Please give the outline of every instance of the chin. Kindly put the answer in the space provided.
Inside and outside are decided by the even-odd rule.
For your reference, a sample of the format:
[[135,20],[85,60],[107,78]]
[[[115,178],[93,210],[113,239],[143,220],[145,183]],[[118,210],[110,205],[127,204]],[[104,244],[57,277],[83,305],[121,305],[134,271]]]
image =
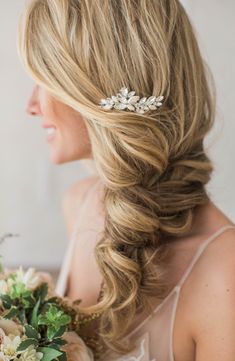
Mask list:
[[50,158],[51,163],[56,164],[62,164],[67,162],[67,160],[61,158],[61,157],[56,156],[52,155],[54,156],[51,155]]
[[71,161],[70,157],[66,156],[63,153],[55,151],[51,151],[50,155],[50,159],[51,163],[56,164],[63,164],[68,162]]
[[53,164],[57,164],[58,165],[67,163],[71,162],[85,159],[89,159],[91,158],[90,155],[84,154],[76,154],[70,155],[60,154],[55,152],[50,154],[50,160]]

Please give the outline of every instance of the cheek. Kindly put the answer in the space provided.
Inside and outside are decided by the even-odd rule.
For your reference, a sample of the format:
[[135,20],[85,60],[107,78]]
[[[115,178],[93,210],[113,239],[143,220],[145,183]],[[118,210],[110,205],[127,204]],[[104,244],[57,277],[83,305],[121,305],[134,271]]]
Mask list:
[[80,114],[73,109],[66,105],[57,101],[53,101],[48,98],[44,98],[42,101],[42,105],[46,122],[56,127],[56,133],[54,139],[50,142],[51,148],[51,158],[53,162],[58,164],[91,157],[91,149],[88,131],[84,120]]
[[63,119],[63,107],[64,108],[63,104],[61,104],[49,94],[46,90],[42,89],[40,93],[40,106],[42,114],[47,124],[57,126],[57,123],[59,126],[60,120],[59,122],[61,115],[62,117],[61,119]]
[[61,124],[61,134],[63,137],[63,133],[67,138],[69,138],[71,142],[71,146],[80,148],[89,144],[89,137],[86,126],[84,120],[78,117],[77,119],[71,119],[67,121],[65,120],[63,124]]
[[60,108],[55,109],[54,107],[53,111],[53,115],[57,124],[59,129],[65,133],[70,134],[71,137],[83,136],[87,135],[87,131],[85,122],[80,114],[72,109],[68,107],[66,107],[62,105]]
[[76,116],[68,117],[68,113],[64,119],[57,122],[57,136],[54,145],[54,149],[57,155],[63,162],[82,159],[91,157],[91,148],[89,136],[85,122],[77,113]]

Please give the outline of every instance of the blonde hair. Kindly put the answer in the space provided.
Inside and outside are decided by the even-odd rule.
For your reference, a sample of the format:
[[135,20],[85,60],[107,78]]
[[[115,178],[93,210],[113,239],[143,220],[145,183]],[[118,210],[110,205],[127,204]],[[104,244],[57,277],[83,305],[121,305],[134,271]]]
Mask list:
[[[178,0],[160,0],[156,1],[138,0],[117,1],[113,0],[30,0],[20,20],[19,33],[19,50],[27,70],[38,83],[45,87],[58,99],[81,113],[86,123],[90,138],[95,165],[104,187],[105,228],[95,250],[95,256],[104,280],[103,297],[97,305],[86,308],[87,312],[101,312],[100,325],[100,334],[105,345],[121,354],[128,351],[121,339],[131,324],[135,315],[149,305],[149,296],[164,297],[167,288],[163,276],[167,263],[170,239],[185,235],[191,228],[195,209],[209,200],[205,186],[209,181],[213,168],[202,141],[214,123],[214,101],[207,77],[207,67],[201,56],[192,26],[184,9]],[[97,106],[100,100],[118,92],[122,86],[127,86],[141,96],[146,96],[163,94],[166,98],[162,107],[144,114],[113,110],[107,112]]]

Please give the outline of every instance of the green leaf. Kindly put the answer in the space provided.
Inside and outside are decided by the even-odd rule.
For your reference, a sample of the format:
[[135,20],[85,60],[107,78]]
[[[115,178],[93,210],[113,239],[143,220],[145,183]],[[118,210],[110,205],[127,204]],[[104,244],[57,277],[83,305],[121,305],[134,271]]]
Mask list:
[[38,325],[47,325],[48,324],[48,320],[46,316],[44,315],[39,315],[38,318]]
[[33,309],[30,323],[34,329],[35,328],[37,331],[38,327],[38,311],[40,304],[40,298],[39,298],[36,304]]
[[58,330],[52,327],[49,327],[47,330],[47,338],[50,340],[52,340],[54,337],[57,331]]
[[42,285],[40,291],[40,297],[42,301],[44,301],[48,293],[48,285],[49,284],[45,283],[43,284]]
[[24,283],[20,282],[18,283],[16,283],[11,286],[9,294],[12,299],[14,299],[19,298],[23,296],[26,297],[30,295],[30,291],[28,291]]
[[31,345],[37,346],[38,345],[38,341],[32,338],[29,338],[21,342],[17,349],[17,351],[23,351],[25,350]]
[[39,335],[36,329],[30,325],[26,325],[25,328],[25,333],[28,338],[37,339],[38,339]]
[[66,351],[65,353],[63,350],[62,355],[61,354],[58,358],[59,361],[67,361]]
[[60,350],[60,345],[57,344],[53,342],[51,343],[49,344],[51,345],[47,345],[50,347],[54,349]]
[[46,325],[51,326],[57,330],[59,330],[60,326],[62,326],[70,323],[71,322],[71,318],[70,316],[65,314],[62,310],[55,306],[51,304],[49,305],[49,309],[43,314],[39,316],[38,323]]
[[12,305],[12,301],[9,295],[0,295],[0,297],[3,303],[3,305],[6,309],[10,309]]
[[23,299],[22,302],[23,305],[25,309],[28,309],[30,306],[30,304],[28,300],[27,299]]
[[67,344],[67,341],[63,339],[58,337],[57,339],[57,337],[53,339],[53,343],[56,344],[61,345],[59,346]]
[[56,338],[61,336],[65,333],[66,329],[66,328],[67,327],[64,326],[60,327],[60,329],[55,333],[54,337]]
[[63,314],[65,315],[62,315],[58,321],[58,324],[62,326],[63,325],[69,324],[71,321],[71,317],[69,315]]
[[26,310],[22,309],[20,310],[19,310],[18,314],[17,318],[18,317],[22,324],[25,324],[26,322],[26,318],[25,311]]
[[38,352],[42,352],[43,354],[43,358],[39,361],[51,361],[57,358],[61,355],[62,355],[62,352],[52,348],[48,347],[38,347],[37,350]]
[[4,317],[4,318],[9,319],[10,319],[16,316],[17,315],[19,311],[18,312],[18,307],[17,309],[14,305],[10,310]]
[[46,283],[44,283],[40,285],[35,291],[35,296],[37,299],[40,298],[42,303],[44,301],[48,293],[48,284]]
[[35,300],[33,296],[32,297],[32,293],[29,297],[25,298],[24,297],[22,301],[24,305],[27,305],[27,308],[32,308],[35,304]]

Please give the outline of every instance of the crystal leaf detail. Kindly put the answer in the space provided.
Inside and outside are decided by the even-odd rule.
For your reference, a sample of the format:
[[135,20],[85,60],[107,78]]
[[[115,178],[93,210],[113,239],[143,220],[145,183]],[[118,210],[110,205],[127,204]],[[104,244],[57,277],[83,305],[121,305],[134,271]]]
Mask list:
[[144,97],[143,96],[140,100],[140,96],[136,95],[136,91],[129,91],[127,87],[122,87],[117,94],[112,96],[105,99],[101,99],[100,103],[100,107],[106,110],[114,109],[123,110],[128,109],[129,111],[136,112],[142,114],[149,110],[155,110],[159,107],[162,106],[162,102],[165,97],[161,95],[157,97],[156,96]]
[[129,93],[128,94],[129,99],[130,97],[134,96],[135,92],[136,91],[132,91]]
[[140,97],[138,96],[133,96],[129,99],[128,103],[132,104],[137,102],[138,101]]

